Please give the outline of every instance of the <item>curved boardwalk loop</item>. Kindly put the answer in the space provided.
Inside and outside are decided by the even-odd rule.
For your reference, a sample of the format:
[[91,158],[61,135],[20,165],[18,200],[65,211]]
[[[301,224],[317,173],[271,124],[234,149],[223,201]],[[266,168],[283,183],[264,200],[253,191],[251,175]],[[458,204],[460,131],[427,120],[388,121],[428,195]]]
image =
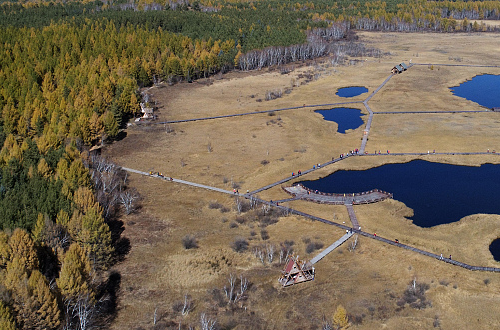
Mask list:
[[352,194],[337,194],[325,193],[317,191],[313,191],[299,184],[288,187],[282,187],[283,190],[295,197],[299,199],[306,200],[322,204],[332,204],[336,205],[353,204],[365,204],[378,202],[388,198],[392,198],[392,194],[376,189],[370,191]]
[[[404,249],[470,270],[494,272],[500,272],[500,268],[475,266],[470,265],[448,258],[444,258],[440,255],[400,243],[398,240],[391,240],[362,231],[352,205],[372,203],[393,197],[392,194],[378,190],[374,190],[355,194],[328,194],[309,190],[301,185],[295,185],[288,187],[282,187],[292,198],[284,199],[274,202],[268,201],[258,198],[254,194],[274,187],[299,177],[295,174],[245,194],[237,195],[245,198],[283,210],[288,214],[295,214],[311,220],[320,222],[346,230],[345,234],[334,243],[314,257],[310,262],[315,264],[329,253],[334,250],[355,234],[358,234],[371,239],[400,248]],[[379,153],[368,154],[365,150],[374,114],[428,114],[453,113],[492,112],[489,110],[424,111],[373,112],[368,103],[371,99],[380,89],[386,85],[393,75],[391,75],[363,101],[355,101],[313,105],[307,105],[269,110],[242,113],[190,119],[176,120],[153,123],[145,123],[146,125],[157,124],[168,124],[199,121],[242,116],[292,110],[349,104],[362,103],[369,113],[368,119],[363,134],[361,146],[358,153],[349,153],[321,164],[314,165],[313,168],[302,171],[302,175],[312,172],[325,166],[330,165],[353,156],[405,156],[410,155],[414,156],[435,155],[477,155],[496,154],[494,150],[485,152],[452,152],[438,153],[429,151],[421,153]],[[312,201],[318,203],[345,205],[353,227],[351,227],[296,210],[280,204],[281,203],[300,199]],[[230,195],[236,195],[233,191],[164,176],[158,173],[154,174],[129,168],[121,167],[126,171],[170,182],[187,185]],[[414,65],[439,65],[444,66],[483,67],[487,68],[500,66],[488,65],[440,64],[411,64],[408,68]]]

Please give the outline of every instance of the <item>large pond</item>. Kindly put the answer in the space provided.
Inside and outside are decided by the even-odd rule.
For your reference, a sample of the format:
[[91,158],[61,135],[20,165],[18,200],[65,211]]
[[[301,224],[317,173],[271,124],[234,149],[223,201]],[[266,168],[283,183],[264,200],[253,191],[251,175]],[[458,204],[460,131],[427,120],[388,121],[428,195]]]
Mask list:
[[339,171],[318,180],[301,182],[305,187],[315,190],[331,193],[350,193],[367,191],[376,188],[392,193],[395,199],[401,201],[414,210],[414,216],[411,218],[416,225],[423,227],[429,227],[457,221],[468,215],[480,213],[500,214],[500,204],[498,200],[500,193],[500,165],[485,164],[479,167],[470,167],[428,162],[420,159],[403,164],[389,164],[363,171]]
[[365,115],[362,114],[360,109],[348,108],[334,108],[329,110],[316,110],[315,112],[319,113],[323,116],[325,120],[330,121],[336,122],[338,125],[338,132],[344,134],[345,134],[346,130],[353,129],[357,129],[364,123],[361,117]]
[[356,86],[352,86],[354,87],[349,87],[339,88],[335,94],[341,97],[345,97],[345,98],[357,96],[362,94],[368,92],[368,89],[366,87]]
[[458,86],[452,87],[450,88],[453,94],[466,99],[477,103],[488,108],[500,107],[500,75],[495,75],[485,74],[476,76],[471,79],[466,81]]

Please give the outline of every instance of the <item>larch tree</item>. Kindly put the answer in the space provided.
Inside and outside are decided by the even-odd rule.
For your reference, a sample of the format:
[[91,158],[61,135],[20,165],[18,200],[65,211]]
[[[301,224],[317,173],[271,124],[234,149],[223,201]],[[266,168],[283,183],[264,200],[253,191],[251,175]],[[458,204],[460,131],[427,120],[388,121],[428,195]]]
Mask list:
[[0,300],[0,329],[7,330],[17,330],[16,325],[10,309],[8,307],[4,302]]
[[100,211],[96,206],[88,209],[87,213],[82,217],[81,221],[82,229],[79,241],[80,241],[90,254],[90,258],[97,267],[102,269],[106,269],[110,262],[114,250],[112,246],[111,233],[108,225],[105,223]]
[[94,192],[93,194],[92,190],[87,187],[79,187],[75,192],[73,196],[73,200],[75,204],[81,212],[85,214],[91,208],[98,208],[98,205],[95,199]]
[[35,269],[38,269],[38,259],[36,250],[34,242],[26,231],[22,229],[16,228],[10,238],[9,243],[11,250],[11,260],[15,258],[19,260],[24,266],[24,267],[28,272]]
[[346,329],[350,327],[350,324],[348,318],[346,309],[341,305],[338,305],[338,306],[333,316],[333,325],[338,329],[342,330]]
[[37,242],[40,242],[42,239],[46,224],[46,220],[50,221],[50,220],[45,218],[44,214],[39,213],[37,217],[37,222],[36,220],[35,226],[32,232],[33,239]]
[[0,267],[4,269],[7,265],[7,263],[10,259],[11,253],[11,248],[9,244],[9,237],[4,231],[0,231]]
[[55,329],[61,324],[61,312],[55,294],[50,289],[46,278],[37,270],[32,272],[32,273],[28,281],[28,286],[30,295],[31,303],[33,307],[31,318],[33,319],[33,325],[31,329],[41,330],[48,329]]
[[91,285],[92,278],[90,261],[87,257],[85,252],[78,243],[73,243],[64,256],[59,276],[56,282],[62,295],[64,296],[66,300],[74,300],[83,295],[88,295],[93,296]]

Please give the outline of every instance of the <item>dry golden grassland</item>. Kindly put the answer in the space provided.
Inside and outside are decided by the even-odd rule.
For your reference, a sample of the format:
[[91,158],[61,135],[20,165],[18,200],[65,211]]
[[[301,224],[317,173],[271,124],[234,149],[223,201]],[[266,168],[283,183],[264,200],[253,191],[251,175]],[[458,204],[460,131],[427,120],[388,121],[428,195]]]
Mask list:
[[[494,329],[500,327],[500,276],[495,273],[473,272],[363,237],[353,253],[347,249],[352,239],[316,264],[317,277],[314,281],[284,289],[280,288],[277,281],[282,265],[263,265],[251,252],[253,246],[294,240],[294,252],[307,260],[318,252],[306,253],[307,242],[321,242],[326,248],[343,234],[341,229],[292,215],[264,228],[253,211],[237,215],[232,196],[131,174],[129,183],[143,195],[142,207],[138,213],[123,217],[126,237],[131,240],[131,250],[126,259],[114,268],[121,273],[119,311],[110,329],[152,329],[155,308],[157,312],[158,328],[198,326],[200,313],[205,312],[218,319],[218,325],[236,329],[319,329],[324,318],[330,319],[338,304],[342,304],[351,316],[352,329],[431,329],[438,325],[442,329]],[[360,146],[363,127],[339,135],[336,123],[324,121],[314,108],[302,108],[297,110],[188,123],[128,128],[126,138],[108,147],[103,153],[120,165],[146,171],[160,171],[166,175],[231,190],[231,182],[240,185],[239,191],[253,190]],[[276,71],[247,74],[233,72],[210,85],[182,84],[150,89],[160,108],[160,120],[172,120],[248,112],[294,106],[341,102],[346,100],[334,95],[337,88],[348,86],[365,86],[372,92],[384,81],[393,65],[412,59],[413,63],[443,63],[500,65],[500,34],[416,34],[360,33],[360,40],[391,54],[378,59],[369,58],[354,65],[322,68],[307,65],[283,75]],[[444,114],[414,114],[374,115],[366,151],[423,152],[430,150],[456,152],[499,150],[500,114],[492,113]],[[500,215],[471,215],[455,223],[428,228],[417,227],[405,218],[414,212],[398,200],[387,200],[379,203],[354,207],[362,229],[435,253],[452,254],[455,259],[474,265],[498,267],[488,249],[490,242],[500,235]],[[482,109],[476,104],[453,96],[448,88],[481,73],[500,74],[499,68],[444,67],[415,66],[391,80],[369,103],[373,111],[438,111]],[[232,308],[218,305],[213,289],[222,289],[230,273],[245,276],[252,283],[245,302]],[[410,161],[416,157],[354,157],[317,171],[301,179],[314,179],[342,169],[365,169],[386,163]],[[345,206],[320,205],[303,201],[287,202],[290,207],[341,223],[350,222]],[[412,279],[429,284],[426,296],[433,304],[423,309],[398,306],[398,301]],[[424,155],[418,159],[476,166],[484,163],[500,163],[498,156],[452,156]],[[186,317],[172,309],[187,293],[193,298],[194,308]],[[260,194],[261,198],[277,200],[289,197],[278,186]],[[230,248],[235,238],[246,238],[251,246],[247,252],[237,253]],[[292,92],[272,101],[264,101],[266,91],[289,88],[293,86]],[[186,250],[180,242],[185,235],[195,235],[199,248]],[[322,74],[318,79],[302,84],[307,71]],[[208,207],[215,202],[225,205],[227,212]],[[262,239],[261,229],[268,231],[269,239]],[[353,99],[362,101],[368,93]],[[359,104],[354,106],[368,112]]]

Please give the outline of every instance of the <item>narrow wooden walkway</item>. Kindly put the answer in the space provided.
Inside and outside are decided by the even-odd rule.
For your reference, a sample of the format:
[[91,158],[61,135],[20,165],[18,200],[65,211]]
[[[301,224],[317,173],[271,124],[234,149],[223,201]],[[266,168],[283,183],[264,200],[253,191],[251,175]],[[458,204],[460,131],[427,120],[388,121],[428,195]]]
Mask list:
[[138,126],[145,125],[151,125],[170,124],[191,122],[220,119],[227,118],[244,116],[269,113],[278,112],[289,110],[293,110],[309,108],[325,107],[332,106],[336,106],[350,104],[362,103],[362,101],[348,101],[344,102],[330,103],[325,104],[305,105],[293,107],[282,108],[267,110],[258,111],[241,113],[225,115],[213,116],[196,118],[175,120],[158,122],[138,122],[134,124]]
[[439,114],[460,113],[481,113],[488,112],[492,113],[495,111],[484,109],[486,110],[458,110],[438,111],[396,111],[392,112],[388,111],[382,112],[372,112],[375,114]]
[[442,155],[496,155],[500,156],[500,153],[497,153],[493,151],[491,152],[436,152],[428,151],[430,152],[426,152],[404,153],[391,152],[389,153],[385,152],[377,153],[366,153],[358,155],[363,157],[370,156],[406,156],[411,155],[411,156]]
[[370,130],[374,112],[373,112],[368,104],[368,102],[387,82],[391,79],[393,75],[391,74],[390,76],[386,78],[382,84],[374,91],[362,102],[365,107],[369,113],[369,115],[366,126],[364,130],[362,142],[360,148],[360,153],[364,153]]
[[[297,175],[293,175],[295,176],[290,176],[270,184],[250,192],[249,194],[252,195],[260,192],[274,187],[282,184],[291,180],[296,179],[301,176]],[[314,167],[306,170],[302,171],[302,175],[304,175],[332,164],[348,158],[354,155],[347,154],[341,158],[335,158],[331,160],[321,164],[319,167],[315,165]]]
[[149,173],[129,168],[125,167],[120,167],[124,170],[128,172],[139,174],[146,176],[160,179],[164,180],[168,182],[173,182],[180,183],[191,186],[210,190],[226,194],[234,195],[234,192],[232,191],[227,190],[215,187],[205,185],[191,182],[184,180],[172,178],[173,177],[154,175],[150,175]]
[[310,263],[314,265],[316,263],[322,259],[328,254],[332,252],[334,250],[341,245],[353,235],[354,233],[350,231],[349,231],[345,234],[338,240],[321,252],[312,259],[311,258]]
[[352,204],[346,204],[347,211],[353,227],[353,229],[360,230],[361,230],[361,228],[358,221],[354,211],[353,206]]
[[445,64],[427,63],[414,63],[411,65],[426,66],[441,66],[460,67],[468,67],[487,68],[496,68],[500,67],[500,66],[496,65],[482,65],[462,64]]
[[[470,270],[477,271],[496,272],[500,272],[500,268],[492,267],[473,266],[471,265],[447,258],[441,259],[440,255],[426,251],[420,249],[378,236],[374,236],[374,235],[360,230],[354,229],[353,232],[361,235],[368,238],[400,248],[412,251],[420,254],[426,256],[433,258],[437,260],[457,266]],[[335,226],[346,230],[352,229],[344,225],[340,224],[318,217],[302,212],[291,209],[288,210],[293,214],[297,214],[310,219],[314,221],[318,221]]]
[[373,203],[384,200],[388,198],[392,198],[392,194],[375,189],[370,191],[352,194],[332,193],[325,193],[308,189],[299,184],[287,187],[281,187],[284,191],[298,199],[310,201],[317,203],[324,204],[342,205],[347,204],[364,204]]

